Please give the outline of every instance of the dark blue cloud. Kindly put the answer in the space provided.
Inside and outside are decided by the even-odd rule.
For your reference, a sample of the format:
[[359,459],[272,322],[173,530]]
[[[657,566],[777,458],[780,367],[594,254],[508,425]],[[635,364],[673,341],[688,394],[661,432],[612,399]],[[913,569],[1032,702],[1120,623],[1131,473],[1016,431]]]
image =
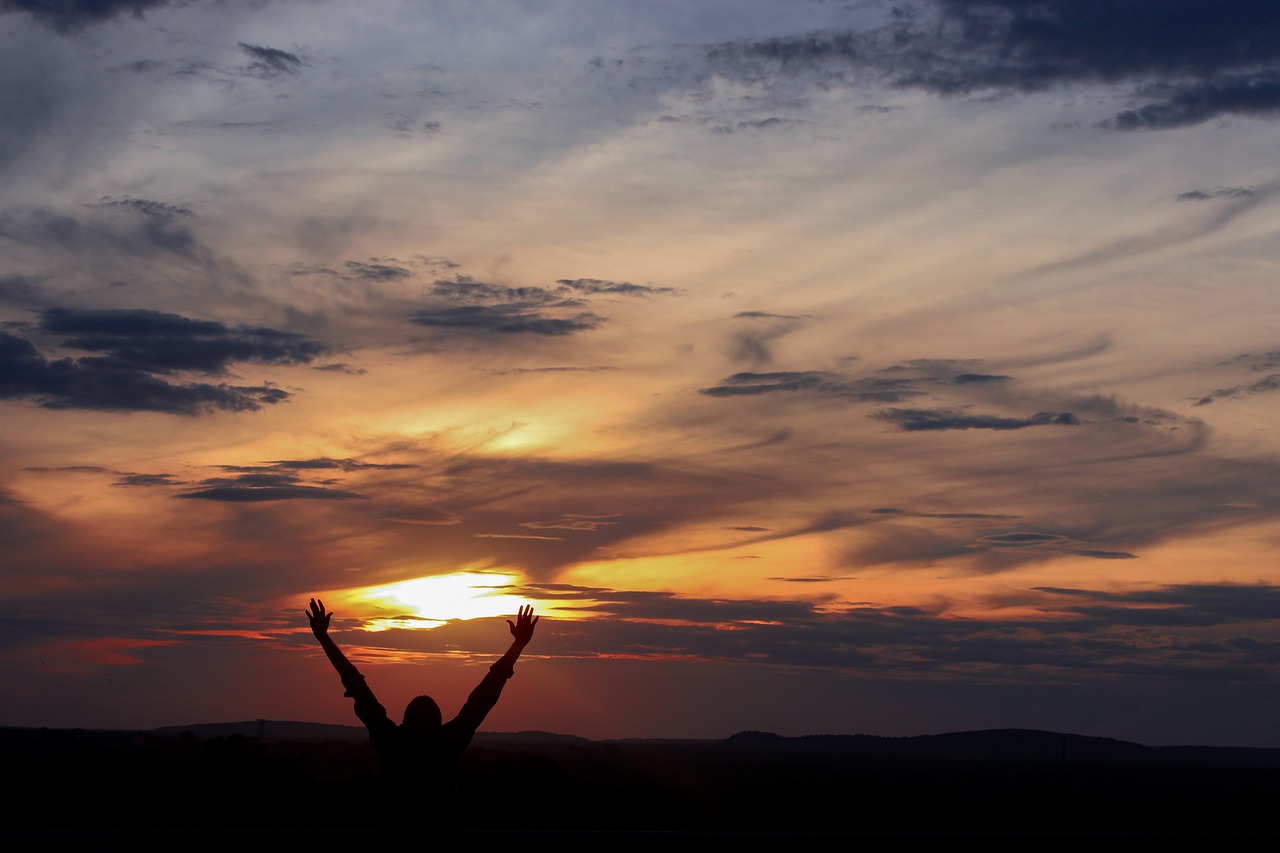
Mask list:
[[583,312],[567,318],[553,317],[518,304],[514,305],[474,305],[435,309],[425,309],[412,315],[411,321],[419,325],[444,328],[463,329],[509,334],[529,333],[550,336],[562,336],[596,328],[604,319],[590,312]]
[[[233,476],[208,478],[199,483],[200,488],[175,496],[180,498],[238,503],[303,499],[310,500],[366,500],[366,495],[332,487],[330,481],[315,485],[304,482],[300,476],[288,470],[290,464],[298,468],[315,467],[319,468],[336,467],[341,465],[327,466],[320,464],[321,460],[310,460],[293,463],[278,463],[258,468],[240,468],[236,466],[224,466],[225,470],[244,471]],[[316,462],[315,466],[308,466],[306,462]],[[355,460],[341,460],[358,464]],[[340,460],[323,460],[338,463]]]
[[367,263],[354,261],[348,261],[345,265],[351,274],[360,279],[383,282],[397,281],[412,276],[411,271],[398,265],[376,262]]
[[430,293],[438,302],[414,313],[410,318],[415,324],[439,328],[508,334],[533,334],[547,336],[564,336],[597,328],[607,319],[589,309],[593,296],[623,296],[640,297],[677,292],[672,288],[660,288],[600,279],[559,279],[554,287],[524,286],[516,287],[479,281],[460,274],[453,279],[436,280]]
[[677,292],[675,288],[667,287],[654,287],[626,282],[621,282],[590,278],[556,280],[558,284],[576,291],[589,294],[602,294],[636,296],[646,296],[658,294],[669,295]]
[[451,280],[439,280],[433,285],[432,295],[448,303],[420,309],[411,316],[411,321],[419,325],[440,328],[504,334],[533,334],[547,336],[564,336],[596,328],[604,322],[604,318],[590,311],[582,310],[585,304],[575,289],[564,285],[554,288],[532,286],[514,287],[477,281],[467,276],[458,276]]
[[836,374],[820,371],[780,371],[776,372],[742,372],[728,376],[717,385],[699,390],[702,394],[715,397],[757,396],[782,392],[808,392],[843,398],[858,402],[894,402],[924,393],[913,388],[909,379],[872,378],[849,379]]
[[1187,201],[1201,201],[1219,198],[1252,198],[1258,194],[1256,190],[1250,187],[1219,187],[1205,190],[1200,189],[1183,192],[1176,196],[1176,200],[1180,202]]
[[872,75],[897,86],[951,95],[1004,90],[1031,92],[1082,83],[1129,86],[1143,104],[1100,123],[1117,130],[1162,129],[1203,122],[1224,114],[1271,118],[1280,112],[1280,5],[1262,0],[937,0],[896,6],[892,23],[871,31],[825,31],[795,36],[729,43],[710,47],[708,56],[720,73],[766,80],[770,75],[809,76],[826,85],[850,83],[861,75]]
[[283,74],[297,74],[303,66],[303,60],[295,54],[279,49],[240,42],[239,47],[251,60],[243,71],[250,76],[265,78],[277,77]]
[[330,347],[300,335],[261,327],[232,327],[213,321],[195,320],[178,315],[143,309],[89,310],[50,308],[41,313],[40,332],[52,335],[68,335],[62,341],[63,346],[103,354],[91,360],[93,364],[159,373],[195,371],[213,375],[223,374],[231,362],[250,362],[272,364],[303,364],[329,352]]
[[42,24],[62,33],[68,33],[127,13],[140,18],[145,11],[169,4],[172,0],[0,0],[0,14],[23,12]]
[[218,410],[237,412],[253,411],[286,400],[290,394],[275,387],[200,383],[171,383],[143,370],[104,360],[67,358],[50,361],[45,359],[29,341],[0,332],[0,399],[29,399],[48,409],[79,409],[120,412],[152,411],[184,415],[195,415]]
[[1070,412],[1038,412],[1026,418],[1014,418],[989,415],[969,415],[958,409],[910,409],[890,408],[873,413],[870,417],[893,424],[903,431],[935,431],[976,429],[1013,430],[1036,426],[1053,425],[1076,425],[1081,422]]
[[1217,400],[1243,397],[1280,390],[1280,374],[1271,374],[1258,381],[1216,390],[1202,397],[1196,401],[1195,405],[1200,406],[1207,405]]
[[323,470],[330,469],[348,472],[367,470],[397,470],[417,468],[421,466],[408,463],[372,463],[350,458],[335,459],[326,457],[318,457],[304,460],[278,460],[266,463],[272,468],[284,470]]
[[156,411],[190,416],[217,410],[237,412],[250,411],[286,400],[290,393],[269,385],[244,386],[221,383],[171,381],[169,377],[181,371],[223,376],[232,363],[301,364],[329,351],[328,346],[295,334],[262,327],[237,327],[145,309],[91,310],[52,308],[42,311],[38,332],[57,337],[62,346],[95,353],[89,356],[49,360],[29,340],[0,332],[0,399],[29,399],[46,408],[112,411]]
[[177,495],[179,498],[238,503],[306,499],[313,500],[337,500],[368,499],[359,493],[321,487],[296,484],[294,485],[254,486],[241,485],[215,486]]
[[1259,118],[1273,118],[1280,114],[1280,71],[1243,75],[1230,75],[1201,84],[1180,86],[1168,99],[1151,102],[1132,110],[1126,110],[1101,123],[1104,127],[1125,131],[1166,129],[1202,123],[1220,115],[1238,115]]

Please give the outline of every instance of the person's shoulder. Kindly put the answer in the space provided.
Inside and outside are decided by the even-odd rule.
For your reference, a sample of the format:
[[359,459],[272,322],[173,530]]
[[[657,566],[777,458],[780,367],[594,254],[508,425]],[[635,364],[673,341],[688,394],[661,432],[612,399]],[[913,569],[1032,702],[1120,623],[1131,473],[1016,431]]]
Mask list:
[[441,726],[438,737],[441,749],[445,751],[456,750],[460,753],[469,745],[480,723],[470,721],[460,715]]

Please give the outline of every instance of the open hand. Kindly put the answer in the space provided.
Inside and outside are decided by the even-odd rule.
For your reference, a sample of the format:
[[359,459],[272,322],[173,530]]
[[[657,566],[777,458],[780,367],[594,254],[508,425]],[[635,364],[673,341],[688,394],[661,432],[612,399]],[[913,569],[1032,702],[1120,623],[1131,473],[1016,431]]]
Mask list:
[[310,602],[307,614],[313,634],[319,637],[327,635],[328,630],[332,613],[326,612],[322,601],[312,598]]
[[533,607],[529,605],[519,608],[515,624],[510,620],[506,620],[515,642],[522,646],[527,644],[532,636],[539,617],[533,615]]

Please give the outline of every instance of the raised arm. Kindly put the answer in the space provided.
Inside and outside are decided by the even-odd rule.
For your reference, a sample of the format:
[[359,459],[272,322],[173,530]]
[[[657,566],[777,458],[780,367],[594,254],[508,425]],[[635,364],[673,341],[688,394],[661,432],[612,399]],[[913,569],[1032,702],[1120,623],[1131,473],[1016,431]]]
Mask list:
[[533,615],[533,606],[520,607],[515,623],[507,619],[513,639],[511,645],[504,655],[490,667],[490,671],[477,687],[472,691],[462,710],[455,721],[474,732],[499,699],[506,681],[513,676],[514,665],[525,647],[531,639],[539,617]]
[[371,733],[391,724],[385,710],[365,683],[364,677],[348,659],[328,635],[328,630],[332,613],[326,611],[322,601],[311,598],[307,614],[312,631],[334,668],[339,674],[347,696],[355,700],[354,711]]
[[342,679],[345,687],[349,676],[361,677],[358,671],[328,635],[328,631],[332,614],[326,611],[322,601],[312,598],[309,604],[307,615],[313,634],[319,642],[331,663]]
[[533,607],[529,605],[519,608],[516,623],[506,619],[513,637],[512,644],[504,655],[490,668],[507,672],[509,677],[519,656],[532,637],[539,617],[533,615]]

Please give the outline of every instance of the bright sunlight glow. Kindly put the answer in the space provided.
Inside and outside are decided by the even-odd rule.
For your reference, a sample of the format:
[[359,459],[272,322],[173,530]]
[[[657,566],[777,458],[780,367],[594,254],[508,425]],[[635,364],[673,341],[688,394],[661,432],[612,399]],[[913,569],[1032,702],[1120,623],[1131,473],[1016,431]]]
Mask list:
[[529,602],[511,592],[518,580],[514,575],[471,571],[464,571],[447,575],[431,576],[362,590],[353,597],[357,600],[394,613],[393,617],[373,619],[366,623],[365,630],[377,631],[395,628],[433,628],[452,620],[465,620],[514,614],[520,606]]

